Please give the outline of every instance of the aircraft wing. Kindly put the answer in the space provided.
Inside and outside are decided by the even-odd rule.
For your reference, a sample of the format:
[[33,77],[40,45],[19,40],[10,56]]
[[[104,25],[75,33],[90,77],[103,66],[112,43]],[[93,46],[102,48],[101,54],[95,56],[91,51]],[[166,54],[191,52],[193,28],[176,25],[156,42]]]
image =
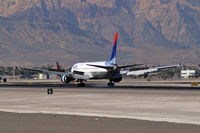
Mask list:
[[38,68],[23,68],[24,70],[28,70],[35,71],[47,74],[54,74],[59,76],[64,75],[68,77],[69,77],[80,80],[88,80],[89,78],[89,76],[80,74],[81,73],[74,73],[67,71],[63,72],[57,71],[55,70],[54,72],[51,68],[51,70]]
[[138,66],[142,65],[144,64],[135,64],[131,65],[123,65],[117,67],[120,69],[125,68]]
[[36,68],[21,68],[25,70],[35,71],[42,72],[46,71],[57,72],[65,72],[65,70],[52,69],[48,69]]
[[154,72],[159,70],[156,68],[150,68],[148,69],[142,70],[130,71],[125,74],[128,75],[138,76],[145,75],[143,74]]
[[49,69],[35,68],[20,68],[26,70],[39,72],[47,74],[52,74],[61,75],[65,75],[71,77],[72,77],[73,74],[71,72],[65,71],[62,70],[62,71],[54,69]]
[[146,69],[141,70],[129,71],[128,70],[125,72],[124,73],[123,71],[119,73],[129,75],[137,76],[146,75],[144,74],[155,72],[163,69],[174,68],[181,66],[179,65],[173,65],[171,66],[164,66],[154,67]]
[[66,71],[64,72],[51,71],[43,69],[38,69],[43,71],[42,72],[42,73],[53,74],[55,74],[59,76],[63,76],[63,75],[74,79],[83,80],[88,80],[89,78],[89,76],[80,74],[81,73],[74,73]]

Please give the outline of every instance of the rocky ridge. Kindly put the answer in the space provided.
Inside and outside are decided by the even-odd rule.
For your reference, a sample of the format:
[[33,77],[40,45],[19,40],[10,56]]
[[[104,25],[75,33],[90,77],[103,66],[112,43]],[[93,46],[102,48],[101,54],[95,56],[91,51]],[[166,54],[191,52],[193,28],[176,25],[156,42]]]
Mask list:
[[[98,59],[107,59],[115,30],[119,32],[119,63],[125,63],[134,62],[160,64],[166,64],[178,62],[185,62],[194,63],[199,61],[200,35],[200,2],[195,0],[109,0],[2,0],[0,3],[0,52],[0,62],[8,64],[17,64],[19,62],[31,65],[45,63],[52,63],[56,60],[60,60],[66,64],[74,63],[74,60],[79,61],[90,61]],[[100,52],[100,49],[108,52],[107,54]],[[27,55],[25,60],[23,56]]]

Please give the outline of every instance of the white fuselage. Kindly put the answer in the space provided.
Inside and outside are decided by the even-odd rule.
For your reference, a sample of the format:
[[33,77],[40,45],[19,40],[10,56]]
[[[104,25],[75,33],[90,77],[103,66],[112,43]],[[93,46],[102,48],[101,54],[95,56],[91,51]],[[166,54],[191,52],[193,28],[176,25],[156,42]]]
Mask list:
[[72,66],[71,71],[73,73],[82,73],[84,75],[89,76],[90,79],[109,79],[113,74],[107,70],[105,69],[93,66],[88,66],[91,65],[107,66],[108,66],[108,62],[104,61],[100,62],[91,62],[79,63],[75,64]]

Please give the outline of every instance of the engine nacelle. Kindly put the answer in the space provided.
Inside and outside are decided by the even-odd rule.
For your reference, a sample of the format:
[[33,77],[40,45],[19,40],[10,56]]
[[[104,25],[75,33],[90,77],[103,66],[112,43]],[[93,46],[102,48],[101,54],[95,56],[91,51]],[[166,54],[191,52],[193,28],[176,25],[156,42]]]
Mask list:
[[113,78],[109,80],[115,82],[119,82],[123,79],[122,78],[121,74],[116,74],[112,77]]
[[65,75],[62,75],[61,77],[61,81],[65,83],[68,83],[72,81],[73,79],[72,78]]
[[0,82],[6,83],[7,82],[7,78],[1,77],[0,78]]
[[7,78],[3,78],[3,81],[4,83],[7,82]]

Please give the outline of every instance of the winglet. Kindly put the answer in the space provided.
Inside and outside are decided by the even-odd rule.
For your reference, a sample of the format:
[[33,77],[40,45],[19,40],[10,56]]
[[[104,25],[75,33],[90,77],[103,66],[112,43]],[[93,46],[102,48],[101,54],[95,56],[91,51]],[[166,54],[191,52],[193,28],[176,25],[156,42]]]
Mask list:
[[117,44],[117,40],[118,32],[115,33],[115,38],[114,39],[112,51],[110,59],[110,61],[112,64],[116,64],[116,54]]

